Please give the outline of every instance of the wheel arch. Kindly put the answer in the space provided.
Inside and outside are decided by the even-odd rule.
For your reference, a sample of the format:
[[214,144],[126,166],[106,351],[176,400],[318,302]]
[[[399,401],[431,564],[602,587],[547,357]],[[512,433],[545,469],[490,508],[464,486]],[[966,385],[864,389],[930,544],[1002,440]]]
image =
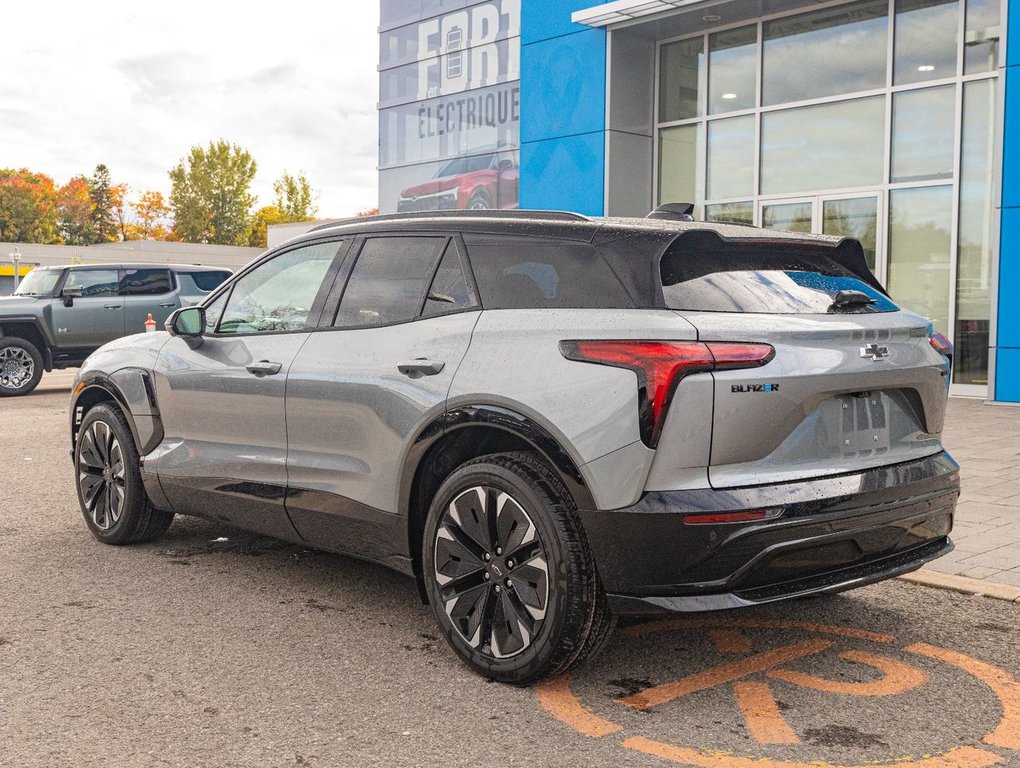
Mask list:
[[42,357],[45,371],[51,371],[53,367],[52,360],[53,359],[50,342],[37,319],[33,317],[11,317],[0,319],[0,338],[7,337],[19,338],[32,344]]
[[454,469],[469,460],[489,454],[520,451],[536,454],[555,472],[581,508],[595,508],[595,502],[577,463],[548,429],[533,419],[508,407],[479,404],[458,406],[446,412],[420,431],[406,459],[400,487],[399,509],[407,512],[407,543],[413,570],[423,602],[427,602],[422,573],[422,537],[429,506],[435,493]]
[[130,429],[139,455],[143,456],[154,448],[163,437],[163,431],[155,401],[155,397],[148,372],[140,369],[122,369],[111,375],[98,373],[89,376],[78,383],[72,396],[70,411],[71,445],[73,454],[79,428],[87,413],[101,403],[112,402],[122,413]]

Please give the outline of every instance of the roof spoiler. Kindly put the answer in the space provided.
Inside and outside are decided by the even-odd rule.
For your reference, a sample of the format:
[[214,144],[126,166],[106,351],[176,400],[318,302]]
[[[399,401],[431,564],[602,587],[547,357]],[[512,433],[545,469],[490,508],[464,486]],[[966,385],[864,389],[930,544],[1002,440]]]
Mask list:
[[695,207],[693,203],[680,202],[662,204],[649,213],[645,218],[651,219],[692,222],[695,220],[693,215]]

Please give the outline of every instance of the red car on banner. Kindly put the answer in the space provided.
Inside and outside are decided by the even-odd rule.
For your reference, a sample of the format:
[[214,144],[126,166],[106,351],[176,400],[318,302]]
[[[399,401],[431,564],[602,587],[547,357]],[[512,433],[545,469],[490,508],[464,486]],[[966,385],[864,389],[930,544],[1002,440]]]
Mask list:
[[407,212],[458,209],[509,209],[518,207],[518,188],[519,170],[516,151],[496,151],[482,154],[455,158],[441,167],[433,178],[423,183],[405,188],[399,196],[397,212]]

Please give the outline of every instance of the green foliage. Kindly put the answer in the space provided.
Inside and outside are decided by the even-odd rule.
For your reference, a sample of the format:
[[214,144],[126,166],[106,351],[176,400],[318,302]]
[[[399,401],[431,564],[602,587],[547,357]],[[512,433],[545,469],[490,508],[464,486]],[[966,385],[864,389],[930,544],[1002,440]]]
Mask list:
[[315,203],[318,194],[312,190],[310,183],[302,171],[296,177],[292,176],[285,170],[282,176],[273,185],[274,191],[276,195],[275,206],[283,215],[286,221],[293,222],[312,220],[319,209]]
[[245,245],[249,234],[249,212],[256,201],[249,188],[256,172],[256,163],[247,151],[223,140],[210,143],[208,147],[193,146],[189,154],[169,173],[171,182],[170,206],[174,214],[176,237],[186,242],[203,242],[230,245]]
[[263,206],[252,216],[247,245],[252,247],[267,248],[267,226],[276,224],[285,223],[289,220],[277,205]]
[[34,173],[26,169],[0,169],[0,241],[32,243],[59,243],[60,239],[57,227],[56,192],[53,180],[45,175]]
[[118,226],[114,206],[114,191],[109,169],[103,164],[97,164],[92,177],[87,180],[89,194],[91,198],[93,207],[90,219],[93,243],[114,241],[118,239]]

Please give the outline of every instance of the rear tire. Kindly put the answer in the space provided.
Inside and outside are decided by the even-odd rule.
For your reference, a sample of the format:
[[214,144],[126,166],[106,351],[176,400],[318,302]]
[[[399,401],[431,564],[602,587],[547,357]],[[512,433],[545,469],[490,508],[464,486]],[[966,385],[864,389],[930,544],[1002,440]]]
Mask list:
[[0,397],[22,396],[29,393],[37,387],[41,379],[43,371],[43,359],[37,347],[26,340],[16,337],[0,337]]
[[141,479],[139,456],[129,427],[122,413],[113,404],[101,403],[86,413],[79,430],[74,455],[79,504],[87,526],[97,539],[105,544],[120,545],[148,542],[159,538],[171,524],[175,513],[155,509],[147,496]]
[[441,629],[454,650],[475,672],[498,681],[523,685],[563,671],[597,653],[611,632],[613,622],[572,497],[551,469],[527,453],[510,453],[485,456],[462,465],[445,480],[434,498],[427,517],[423,540],[423,575],[429,600]]

